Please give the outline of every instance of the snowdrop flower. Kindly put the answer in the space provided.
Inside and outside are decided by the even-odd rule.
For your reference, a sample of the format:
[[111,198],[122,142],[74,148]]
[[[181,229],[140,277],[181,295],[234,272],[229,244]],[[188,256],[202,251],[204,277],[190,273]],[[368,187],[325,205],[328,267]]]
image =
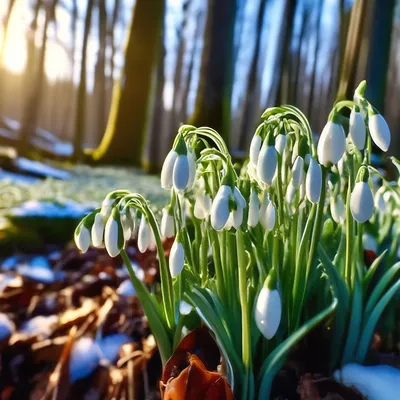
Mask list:
[[189,180],[187,185],[187,189],[191,189],[193,186],[195,180],[196,174],[196,163],[194,153],[188,149],[187,154],[188,161],[189,167]]
[[377,241],[373,235],[366,233],[364,233],[362,237],[363,246],[365,250],[370,250],[377,254],[378,252],[378,245]]
[[307,172],[306,179],[306,195],[309,201],[313,203],[317,203],[320,198],[322,186],[322,172],[320,164],[313,158],[311,158],[309,168]]
[[379,113],[370,106],[368,112],[369,110],[369,115],[368,124],[370,133],[372,138],[374,142],[382,151],[386,152],[388,149],[390,144],[391,138],[390,130],[384,118]]
[[290,204],[292,203],[295,197],[297,190],[293,183],[293,179],[292,179],[289,184],[286,191],[286,201]]
[[189,315],[193,308],[191,305],[186,302],[187,301],[182,300],[180,303],[179,311],[181,315]]
[[139,252],[143,253],[149,248],[153,241],[151,228],[143,214],[142,216],[139,227],[138,238],[138,243],[137,241]]
[[274,206],[270,200],[269,199],[266,193],[265,192],[263,202],[260,209],[260,222],[264,228],[268,231],[270,231],[274,228],[276,220],[276,210]]
[[334,378],[338,381],[349,387],[353,387],[359,391],[367,400],[391,400],[397,398],[400,391],[400,370],[388,365],[364,366],[354,363],[345,365],[341,370],[336,370],[334,373]]
[[[269,139],[267,144],[264,142],[260,152],[257,164],[257,173],[258,177],[263,183],[268,185],[272,184],[273,179],[275,175],[277,166],[277,151],[273,143],[273,139]],[[270,137],[274,138],[273,137],[272,133],[270,133]]]
[[172,278],[174,278],[178,276],[182,270],[184,266],[184,250],[183,246],[181,242],[181,235],[179,234],[176,238],[171,248],[169,258],[169,267]]
[[254,227],[258,224],[259,220],[260,208],[260,203],[257,192],[254,190],[252,190],[250,196],[249,204],[248,219],[248,226],[250,227]]
[[336,198],[332,197],[330,203],[330,209],[333,220],[338,224],[343,224],[345,220],[346,216],[346,211],[344,203],[341,195],[339,194]]
[[103,242],[104,231],[105,227],[104,222],[104,217],[101,212],[95,215],[94,223],[92,227],[91,232],[92,242],[93,246],[98,248],[102,246]]
[[131,216],[127,209],[123,209],[121,212],[120,220],[122,228],[124,240],[127,241],[131,239],[132,235],[133,221],[131,220]]
[[230,209],[229,200],[233,193],[231,187],[227,185],[222,185],[219,189],[215,198],[212,205],[211,212],[211,223],[212,227],[216,230],[222,230],[227,222],[230,214]]
[[81,222],[78,226],[75,231],[74,237],[76,245],[81,252],[84,253],[87,251],[90,245],[91,241],[90,233],[89,228],[89,222],[88,217],[90,217],[90,215],[83,220]]
[[76,341],[73,345],[70,356],[69,363],[69,370],[70,378],[71,382],[75,382],[76,380],[84,378],[92,374],[99,364],[101,357],[101,352],[99,347],[97,343],[92,340],[94,339],[87,337],[82,337]]
[[260,135],[256,134],[255,134],[252,139],[250,146],[250,154],[249,152],[250,162],[257,166],[257,164],[259,155],[261,148],[262,143],[262,139]]
[[104,241],[105,247],[108,253],[112,257],[116,257],[120,252],[123,247],[124,243],[124,237],[122,228],[120,220],[120,214],[117,208],[114,208],[111,215],[108,219],[105,228],[104,237]]
[[275,147],[278,153],[282,156],[286,147],[287,142],[287,138],[285,134],[280,134],[276,136],[275,141]]
[[207,218],[210,214],[211,213],[212,201],[211,197],[208,193],[204,192],[202,193],[197,195],[195,199],[194,212],[194,216],[198,219],[202,219],[200,220]]
[[342,157],[345,152],[346,148],[346,138],[344,130],[342,125],[329,120],[325,126],[321,134],[318,144],[317,150],[319,162],[326,167],[328,167],[332,164],[336,164]]
[[15,330],[15,326],[14,324],[5,313],[0,313],[0,341],[1,341],[9,337]]
[[171,150],[164,161],[161,172],[161,187],[166,190],[168,190],[172,189],[173,185],[173,172],[175,163],[178,157],[178,155],[176,151],[175,150]]
[[354,219],[360,223],[364,223],[372,217],[374,209],[374,202],[372,192],[370,187],[367,182],[361,181],[357,182],[351,194],[350,203],[350,208]]
[[115,202],[115,199],[109,195],[104,198],[104,199],[101,206],[101,210],[100,212],[103,217],[104,221],[106,221],[111,214],[114,202]]
[[375,207],[381,211],[383,213],[389,211],[390,207],[391,195],[390,191],[386,191],[386,188],[383,186],[376,191],[374,198],[374,201]]
[[162,215],[161,224],[160,228],[162,237],[165,238],[170,238],[174,236],[175,235],[175,231],[174,218],[172,213],[172,209],[169,207],[165,207],[162,211]]
[[353,143],[360,151],[364,149],[365,145],[366,137],[366,130],[364,118],[360,111],[359,106],[354,106],[352,110],[350,115],[349,126],[349,135]]
[[255,309],[255,319],[257,327],[265,338],[269,340],[276,334],[281,320],[282,312],[282,306],[281,297],[277,287],[276,271],[272,268],[258,296]]
[[302,183],[304,179],[304,159],[300,156],[298,156],[295,161],[292,168],[292,183],[294,187],[294,188],[298,188]]

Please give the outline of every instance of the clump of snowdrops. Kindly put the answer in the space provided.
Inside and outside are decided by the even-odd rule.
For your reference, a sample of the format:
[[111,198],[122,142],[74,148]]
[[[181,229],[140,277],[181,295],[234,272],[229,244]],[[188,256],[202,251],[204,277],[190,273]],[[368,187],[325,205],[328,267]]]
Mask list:
[[[307,118],[297,108],[286,105],[266,109],[251,141],[248,161],[239,167],[233,164],[228,148],[218,133],[211,128],[182,125],[162,168],[161,186],[170,192],[170,202],[162,211],[161,225],[157,221],[148,201],[139,194],[122,190],[109,193],[100,207],[83,219],[75,231],[76,244],[84,253],[90,245],[106,248],[111,257],[122,256],[158,344],[163,364],[170,357],[189,321],[198,316],[212,331],[224,356],[226,374],[238,399],[269,398],[273,379],[286,360],[290,350],[318,324],[326,324],[331,355],[327,362],[331,371],[351,362],[364,363],[379,318],[400,287],[397,258],[397,240],[367,268],[364,262],[365,241],[382,243],[384,238],[371,235],[373,226],[385,222],[386,236],[396,237],[399,224],[391,211],[400,204],[398,183],[387,182],[370,163],[373,141],[383,152],[387,151],[390,143],[390,131],[385,121],[364,96],[365,81],[356,90],[353,101],[340,101],[335,104],[316,146]],[[157,247],[161,275],[160,291],[152,294],[136,276],[123,245],[133,236],[137,237],[139,251],[143,252],[153,246]],[[175,237],[168,262],[164,256],[162,237]],[[386,258],[384,271],[378,266]],[[379,279],[374,279],[377,270],[381,270]]]

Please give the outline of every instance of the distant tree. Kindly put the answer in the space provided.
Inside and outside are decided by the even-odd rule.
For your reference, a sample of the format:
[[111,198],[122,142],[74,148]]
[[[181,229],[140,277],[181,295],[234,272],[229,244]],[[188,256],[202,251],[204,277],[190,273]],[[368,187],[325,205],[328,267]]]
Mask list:
[[259,93],[257,93],[258,71],[258,63],[261,47],[261,41],[265,11],[267,2],[267,0],[260,0],[258,11],[256,27],[256,38],[255,49],[252,57],[247,87],[247,91],[244,106],[240,135],[239,148],[244,149],[247,145],[248,138],[250,137],[249,132],[256,117],[255,116],[258,112]]
[[88,40],[90,32],[93,7],[94,5],[94,0],[88,0],[87,4],[84,28],[82,49],[81,56],[80,79],[78,89],[75,118],[75,127],[73,143],[74,152],[72,158],[76,161],[81,160],[83,155],[83,140],[85,135],[86,119],[87,73],[86,69],[87,51]]
[[97,60],[95,68],[94,93],[94,98],[96,102],[95,113],[96,119],[94,123],[96,131],[96,137],[102,138],[104,132],[105,118],[106,90],[105,70],[106,60],[107,32],[107,21],[106,0],[98,0],[98,7],[99,11],[98,16],[98,38],[99,46]]
[[196,126],[203,125],[209,126],[217,130],[229,144],[231,96],[234,64],[233,62],[234,40],[234,31],[236,8],[236,0],[208,0],[208,7],[200,71],[200,77],[194,111],[188,122]]
[[127,163],[139,166],[141,162],[147,124],[149,107],[152,93],[152,80],[160,46],[162,24],[165,6],[164,0],[149,1],[145,0],[137,0],[132,12],[132,20],[125,52],[125,64],[122,70],[120,80],[114,87],[112,103],[105,134],[99,146],[92,154],[94,161],[105,163]]
[[114,2],[114,6],[112,15],[111,22],[109,25],[108,33],[110,44],[111,49],[110,62],[110,73],[111,81],[113,80],[115,67],[115,60],[116,46],[114,36],[114,32],[120,13],[121,4],[121,0],[115,0]]
[[29,65],[29,60],[35,57],[35,50],[30,47],[35,45],[32,37],[32,42],[28,41],[28,57],[27,70],[32,68],[34,71],[28,90],[27,97],[24,104],[22,123],[18,146],[18,150],[21,155],[27,155],[29,148],[30,136],[35,133],[38,113],[43,91],[45,76],[45,62],[48,36],[47,33],[50,22],[55,21],[55,8],[58,0],[53,0],[42,5],[40,0],[36,4],[34,19],[31,26],[30,36],[37,30],[37,18],[41,4],[44,8],[45,14],[44,25],[42,29],[41,48],[40,46],[36,67],[34,69],[35,63]]

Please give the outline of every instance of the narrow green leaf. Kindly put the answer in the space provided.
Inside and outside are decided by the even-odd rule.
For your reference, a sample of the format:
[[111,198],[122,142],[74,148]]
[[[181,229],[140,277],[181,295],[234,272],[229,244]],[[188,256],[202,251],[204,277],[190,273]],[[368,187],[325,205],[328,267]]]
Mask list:
[[370,283],[380,263],[387,252],[387,248],[381,255],[375,259],[369,268],[364,277],[363,284],[364,289],[364,293],[366,293],[368,289]]

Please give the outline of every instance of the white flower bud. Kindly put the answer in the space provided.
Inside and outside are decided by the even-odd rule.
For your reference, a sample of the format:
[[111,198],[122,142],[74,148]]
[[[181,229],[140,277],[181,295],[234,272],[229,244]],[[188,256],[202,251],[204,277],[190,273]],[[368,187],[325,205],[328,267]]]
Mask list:
[[126,211],[126,209],[124,213],[121,213],[121,219],[120,217],[123,234],[124,240],[127,241],[131,239],[132,235],[132,222],[130,218],[130,213],[129,215]]
[[90,233],[88,228],[82,224],[77,228],[77,229],[74,236],[76,245],[81,252],[84,253],[87,251],[90,245],[91,240]]
[[233,194],[235,199],[238,206],[238,207],[242,208],[242,209],[246,207],[246,201],[239,189],[235,186],[233,189]]
[[143,253],[148,249],[150,245],[152,240],[151,237],[152,234],[151,229],[144,216],[142,214],[142,216],[139,227],[138,238],[138,243],[137,241],[138,248],[141,253]]
[[171,248],[169,258],[169,265],[170,273],[172,277],[173,278],[177,277],[182,270],[184,266],[184,250],[182,245],[176,238]]
[[292,182],[294,187],[297,188],[301,185],[304,179],[304,159],[300,156],[298,156],[295,161],[292,168]]
[[100,213],[95,214],[95,218],[91,231],[92,242],[93,246],[98,248],[102,247],[103,243],[104,229],[105,228],[103,215]]
[[350,115],[349,126],[349,135],[353,143],[359,151],[364,150],[366,138],[366,128],[364,119],[361,113],[362,112],[358,112],[353,108]]
[[264,228],[268,231],[270,231],[274,228],[276,220],[276,210],[274,206],[265,194],[263,202],[260,209],[260,222]]
[[344,130],[342,125],[335,123],[331,121],[328,121],[323,130],[320,137],[318,144],[317,150],[319,162],[324,166],[328,167],[332,164],[336,164],[342,157],[345,152],[346,148],[346,138]]
[[243,207],[242,209],[239,205],[237,208],[237,209],[231,212],[232,218],[232,226],[236,229],[238,229],[241,225],[243,221]]
[[175,162],[177,160],[178,156],[177,152],[175,150],[171,150],[168,154],[163,164],[163,166],[161,172],[161,187],[164,189],[168,190],[172,189],[173,185],[173,174]]
[[111,257],[115,257],[119,254],[122,247],[122,236],[121,238],[122,230],[119,221],[115,218],[117,214],[113,211],[112,215],[108,219],[105,228],[104,237],[104,241],[105,247],[108,253]]
[[187,155],[178,155],[174,165],[173,174],[173,186],[178,190],[182,191],[186,189],[188,185],[190,175],[188,158]]
[[193,308],[191,305],[186,302],[187,301],[182,300],[180,303],[179,311],[181,315],[189,315]]
[[230,212],[229,203],[229,196],[233,194],[231,187],[226,185],[222,185],[219,189],[215,198],[212,205],[211,212],[211,223],[212,227],[216,230],[222,230],[226,224],[228,220]]
[[293,201],[295,197],[297,190],[295,186],[293,184],[293,179],[292,179],[289,184],[287,188],[286,195],[286,199],[287,203],[291,204]]
[[391,138],[390,130],[385,120],[381,114],[375,114],[369,116],[369,120],[368,124],[370,133],[372,138],[374,142],[382,151],[386,152],[390,146]]
[[287,138],[286,135],[282,134],[280,134],[276,136],[275,141],[275,147],[278,153],[282,156],[283,156],[283,153],[286,147],[287,142]]
[[378,251],[378,245],[377,241],[373,235],[366,233],[364,233],[362,237],[363,246],[365,250],[370,250],[376,253],[377,255]]
[[269,146],[263,145],[260,152],[257,165],[257,173],[258,177],[263,183],[271,185],[275,175],[277,164],[277,152],[274,146]]
[[372,192],[368,183],[361,181],[362,182],[357,182],[351,194],[350,202],[350,206],[351,212],[355,220],[361,223],[365,222],[371,218],[373,214],[374,208],[374,202]]
[[383,213],[385,213],[387,210],[387,205],[385,199],[385,187],[381,186],[376,192],[374,197],[374,201],[375,207]]
[[344,203],[341,195],[340,194],[335,198],[331,197],[330,208],[333,220],[337,223],[339,224],[343,224],[345,220],[346,216],[346,211]]
[[190,190],[193,186],[195,180],[196,172],[196,164],[194,154],[188,149],[187,155],[189,168],[189,178],[187,186],[187,190],[188,188]]
[[320,164],[313,158],[311,158],[309,168],[307,172],[306,181],[306,195],[309,201],[313,203],[317,203],[320,198],[322,186],[322,172]]
[[276,289],[271,290],[264,286],[261,290],[257,299],[255,310],[255,320],[258,328],[264,337],[269,340],[275,335],[279,327],[280,322],[282,314],[282,307],[281,298],[278,290]]
[[338,171],[340,175],[343,175],[344,171],[344,161],[345,157],[342,157],[339,161],[337,165]]
[[106,221],[111,214],[112,211],[112,207],[115,201],[116,200],[110,197],[107,197],[103,200],[100,213],[103,217],[103,222]]
[[200,219],[204,219],[208,217],[210,215],[211,211],[212,204],[212,200],[209,194],[205,193],[196,196],[194,210],[194,214],[196,218]]
[[253,190],[250,195],[249,205],[248,218],[248,226],[253,227],[254,227],[258,224],[259,220],[260,208],[260,203],[257,192]]
[[262,139],[260,135],[257,135],[253,136],[250,146],[250,162],[254,164],[255,165],[257,165],[259,155],[261,148],[262,143]]
[[174,236],[175,234],[175,230],[174,219],[173,215],[169,214],[168,208],[164,208],[162,211],[162,215],[161,224],[160,228],[162,237],[165,238],[170,238]]

